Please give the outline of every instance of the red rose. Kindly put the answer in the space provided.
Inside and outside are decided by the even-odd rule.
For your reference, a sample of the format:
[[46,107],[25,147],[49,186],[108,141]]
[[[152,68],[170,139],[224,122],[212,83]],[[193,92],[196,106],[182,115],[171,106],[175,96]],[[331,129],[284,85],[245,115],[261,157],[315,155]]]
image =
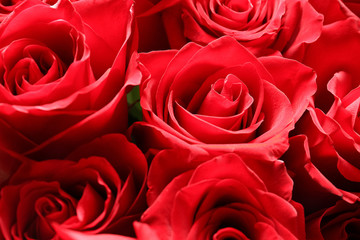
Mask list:
[[206,151],[211,153],[228,152],[235,152],[246,156],[261,155],[265,158],[278,159],[288,147],[288,133],[293,127],[294,122],[300,117],[307,106],[315,89],[315,77],[312,70],[295,61],[279,57],[265,57],[257,59],[233,38],[229,37],[223,37],[204,47],[191,43],[187,45],[179,51],[169,51],[141,54],[139,61],[144,65],[143,74],[149,73],[149,77],[143,81],[140,91],[141,97],[140,103],[143,109],[144,122],[134,123],[132,132],[138,142],[144,149],[153,148],[160,149],[178,147],[190,148],[197,152],[202,152]]
[[[191,41],[204,45],[224,35],[232,36],[242,44],[250,48],[256,54],[266,54],[272,50],[277,50],[288,56],[291,56],[303,47],[304,43],[310,43],[316,40],[319,36],[321,32],[322,22],[322,16],[314,10],[306,0],[254,1],[204,1],[198,0],[170,1],[162,0],[139,17],[139,21],[156,20],[157,14],[162,18],[162,22],[155,22],[158,24],[150,32],[145,25],[139,24],[140,39],[147,39],[145,44],[149,46],[152,42],[156,42],[160,38],[167,38],[170,44],[171,48],[181,48],[186,42]],[[151,6],[150,0],[139,0],[139,12],[144,11],[145,6]],[[163,36],[162,28],[157,27],[162,25],[166,32],[166,36]]]
[[[132,1],[112,1],[106,15],[95,15],[89,11],[87,16],[80,16],[73,8],[70,2],[63,0],[52,6],[39,2],[28,7],[31,2],[23,2],[0,26],[0,142],[3,147],[37,158],[62,157],[78,145],[88,141],[105,133],[123,131],[127,126],[127,109],[124,88],[126,57],[128,49],[127,44],[131,31],[131,22],[132,16],[131,9]],[[99,24],[106,27],[105,22],[112,27],[107,27],[108,35],[104,34],[104,30],[98,33]],[[90,23],[90,16],[100,20],[97,25]],[[119,32],[113,33],[114,27]],[[84,17],[88,23],[82,22]],[[124,9],[118,12],[118,8]]]
[[324,27],[323,33],[319,40],[307,49],[305,56],[304,63],[314,69],[318,76],[317,81],[318,89],[315,95],[315,102],[298,122],[293,135],[303,134],[307,137],[300,140],[294,139],[288,157],[282,157],[286,163],[291,160],[291,169],[296,176],[294,192],[301,191],[297,196],[302,196],[302,200],[294,198],[305,205],[305,211],[313,212],[325,206],[329,207],[341,198],[350,203],[354,202],[360,198],[360,120],[359,116],[360,110],[360,71],[358,59],[360,52],[360,34],[357,20],[353,19],[335,22]]
[[[288,186],[291,193],[291,182],[286,173],[283,163],[279,161],[266,161],[261,172],[267,172],[268,176],[272,174],[272,178],[268,178],[266,183],[235,154],[224,154],[202,163],[194,170],[188,170],[173,179],[164,189],[142,216],[140,223],[135,223],[136,233],[139,239],[228,239],[305,239],[304,220],[302,213],[302,207],[294,202],[286,200],[278,195],[268,191],[267,184],[281,187]],[[161,172],[173,172],[176,168],[167,163],[169,155],[176,156],[172,153],[158,156],[164,160],[156,160],[166,164],[161,168],[156,169]],[[159,179],[167,179],[161,175],[154,176],[157,183]],[[182,158],[183,164],[188,166],[187,159]],[[177,166],[182,159],[175,157]]]
[[306,230],[307,234],[307,239],[312,240],[335,240],[356,239],[360,239],[359,217],[360,219],[360,205],[358,201],[354,204],[350,204],[344,201],[338,201],[335,205],[327,209],[318,212],[312,215],[307,218]]
[[[139,149],[133,144],[128,142],[124,136],[119,134],[110,134],[97,139],[88,144],[82,146],[73,152],[64,160],[47,160],[40,162],[33,161],[29,159],[22,159],[23,163],[1,190],[0,201],[0,230],[6,239],[85,239],[90,239],[91,235],[107,233],[98,239],[111,239],[106,237],[110,234],[133,236],[132,222],[137,219],[145,208],[144,190],[147,167],[146,159]],[[9,159],[1,159],[3,163]]]
[[[159,152],[154,158],[151,163],[149,171],[147,183],[149,188],[147,195],[148,204],[151,206],[162,191],[174,178],[183,173],[194,169],[201,164],[212,158],[208,155],[195,155],[190,151],[183,149],[167,149]],[[265,185],[267,190],[289,201],[291,200],[292,194],[293,183],[286,170],[282,161],[271,161],[267,159],[253,157],[249,158],[242,158],[241,161],[261,179]]]

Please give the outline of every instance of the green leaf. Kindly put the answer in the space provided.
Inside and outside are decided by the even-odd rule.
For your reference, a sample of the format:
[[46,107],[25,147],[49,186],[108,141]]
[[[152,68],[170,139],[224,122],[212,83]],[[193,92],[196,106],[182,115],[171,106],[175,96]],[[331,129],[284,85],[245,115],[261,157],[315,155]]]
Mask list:
[[129,122],[130,126],[133,122],[139,121],[142,121],[142,109],[140,105],[140,99],[139,86],[135,86],[127,95],[128,110],[129,118]]

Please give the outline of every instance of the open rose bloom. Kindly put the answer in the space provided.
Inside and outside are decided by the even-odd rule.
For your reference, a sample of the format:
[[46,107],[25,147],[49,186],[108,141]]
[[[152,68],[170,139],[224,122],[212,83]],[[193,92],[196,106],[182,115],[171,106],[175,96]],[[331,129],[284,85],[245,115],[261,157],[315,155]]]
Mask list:
[[[143,75],[149,77],[143,81],[140,91],[141,98],[140,103],[143,108],[145,122],[134,123],[133,129],[134,135],[138,138],[138,142],[148,148],[186,147],[198,152],[209,152],[213,154],[220,152],[235,152],[243,156],[262,155],[271,159],[277,159],[288,148],[288,134],[309,103],[316,88],[315,83],[315,74],[311,69],[293,60],[282,58],[276,56],[257,58],[235,40],[229,37],[223,37],[204,47],[191,43],[187,45],[178,52],[174,51],[155,52],[141,55],[139,59]],[[296,71],[295,77],[291,71]]]
[[356,0],[0,0],[0,240],[175,240],[282,239],[319,240],[360,239],[360,1]]
[[133,236],[132,221],[137,219],[145,206],[144,195],[144,184],[147,168],[145,157],[136,146],[128,142],[124,136],[119,134],[106,135],[80,147],[62,160],[46,160],[39,162],[18,157],[23,163],[7,184],[1,191],[0,210],[1,217],[0,228],[5,239],[55,239],[59,238],[66,239],[75,239],[95,234],[110,234],[115,232],[125,236]]
[[[34,155],[38,158],[63,156],[78,145],[105,133],[125,131],[127,124],[126,104],[124,86],[129,37],[131,33],[131,2],[124,5],[119,1],[109,1],[112,11],[108,13],[100,3],[85,11],[86,6],[78,5],[78,12],[69,1],[60,1],[52,6],[37,0],[31,0],[22,3],[0,24],[0,138],[3,147],[28,155]],[[98,22],[90,17],[95,7],[100,8],[99,13],[104,12],[110,15]],[[100,24],[109,23],[119,18],[118,14],[125,15],[115,25],[108,28],[105,35],[104,30],[100,28]],[[86,11],[86,15],[80,16],[79,12]]]
[[[208,159],[201,163],[194,169],[186,169],[187,163],[194,161],[191,156],[180,151],[181,155],[173,159],[177,161],[177,168],[165,163],[174,152],[162,152],[153,160],[154,166],[150,169],[149,182],[150,190],[156,190],[169,174],[182,168],[184,172],[174,176],[173,180],[167,185],[142,217],[141,222],[135,225],[140,239],[207,239],[211,238],[216,239],[264,239],[268,238],[291,239],[304,239],[302,208],[299,204],[289,201],[291,197],[291,188],[292,182],[281,162],[264,161],[263,164],[253,169],[249,168],[237,154],[225,154],[212,159]],[[267,174],[276,173],[279,178],[275,180],[269,176],[263,175],[266,180],[262,180],[256,172],[264,172],[263,168],[268,169]],[[276,194],[270,191],[271,185]],[[283,186],[275,186],[279,184]]]
[[224,35],[232,36],[255,53],[261,55],[271,52],[278,51],[289,56],[297,55],[301,49],[306,43],[311,43],[317,39],[321,32],[322,21],[323,19],[322,15],[315,11],[311,4],[307,1],[299,0],[259,1],[253,0],[243,1],[229,0],[212,0],[208,1],[200,0],[165,0],[157,1],[145,0],[139,0],[139,4],[138,11],[142,13],[139,18],[140,23],[150,20],[156,21],[158,26],[152,31],[147,31],[146,26],[140,26],[140,36],[143,36],[144,40],[140,42],[140,48],[149,48],[149,46],[165,47],[158,44],[159,38],[164,42],[168,42],[171,48],[180,48],[189,41],[195,42],[204,45]]

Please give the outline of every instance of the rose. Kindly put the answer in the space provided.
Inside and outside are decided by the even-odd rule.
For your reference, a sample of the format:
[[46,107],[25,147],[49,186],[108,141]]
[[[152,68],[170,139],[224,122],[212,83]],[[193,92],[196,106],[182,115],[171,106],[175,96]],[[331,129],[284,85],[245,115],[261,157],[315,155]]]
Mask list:
[[[281,161],[263,161],[256,170],[267,176],[266,183],[235,154],[225,154],[201,163],[195,170],[189,167],[189,160],[193,159],[189,154],[186,158],[181,151],[181,156],[176,155],[172,149],[168,152],[161,152],[155,158],[153,164],[163,167],[157,168],[152,165],[150,172],[155,171],[149,177],[150,186],[158,187],[163,180],[169,179],[168,176],[179,170],[179,166],[184,172],[173,178],[142,216],[140,223],[135,223],[136,233],[139,239],[224,239],[228,238],[235,239],[259,239],[263,238],[286,239],[305,239],[304,220],[301,206],[291,201],[286,200],[278,195],[268,191],[268,184],[278,190],[287,186],[288,198],[291,194],[291,182]],[[170,155],[174,159],[173,164],[168,163]]]
[[[59,160],[47,160],[39,162],[17,156],[23,163],[1,190],[0,205],[0,230],[6,239],[88,239],[91,235],[104,233],[128,236],[133,236],[132,222],[137,219],[145,208],[144,195],[147,166],[146,159],[139,149],[133,144],[128,142],[124,136],[119,134],[108,134],[78,148],[65,159]],[[11,159],[1,159],[2,165]],[[106,234],[98,239],[109,239]]]
[[[198,166],[203,163],[210,160],[212,156],[206,155],[197,155],[186,149],[168,149],[161,151],[152,159],[148,174],[147,186],[148,184],[147,198],[148,204],[152,205],[153,203],[163,190],[169,183],[179,175],[188,171],[193,170]],[[262,180],[265,185],[267,190],[289,201],[291,200],[292,194],[293,182],[285,170],[283,162],[278,160],[276,161],[270,161],[269,159],[255,158],[256,157],[246,158],[242,157],[241,161]]]
[[[322,21],[322,16],[314,10],[308,2],[303,0],[257,1],[250,0],[230,1],[221,0],[215,1],[188,0],[184,1],[170,1],[162,0],[143,14],[140,14],[139,21],[147,21],[146,17],[164,26],[167,35],[162,38],[167,38],[170,44],[171,48],[181,48],[187,41],[193,41],[202,45],[205,45],[219,37],[226,35],[234,37],[242,44],[248,47],[258,55],[268,54],[274,50],[279,51],[287,56],[291,56],[301,49],[305,43],[310,43],[316,40],[321,33]],[[140,39],[142,38],[147,40],[146,45],[150,45],[152,41],[157,41],[162,35],[162,29],[154,26],[153,31],[148,31],[144,25],[139,24]],[[138,12],[142,12],[147,6],[151,6],[150,0],[142,0],[138,3],[140,6]],[[160,15],[163,21],[159,23],[156,15]],[[141,50],[142,44],[139,45]],[[144,20],[140,19],[144,16]]]
[[[359,45],[360,37],[357,19],[348,19],[343,21],[335,22],[324,27],[323,35],[308,50],[305,55],[304,63],[314,68],[318,76],[317,81],[318,89],[315,95],[315,102],[298,122],[292,135],[306,135],[293,140],[287,157],[282,157],[296,176],[294,191],[294,198],[305,205],[305,211],[310,213],[318,210],[323,207],[329,207],[341,198],[350,203],[357,201],[360,195],[360,167],[359,163],[360,153],[359,120],[360,102],[360,70],[357,61],[360,51]],[[301,200],[295,197],[300,196]]]
[[312,239],[316,240],[333,239],[339,240],[346,239],[358,239],[360,235],[359,227],[358,227],[360,212],[360,207],[359,202],[353,203],[355,204],[350,204],[344,201],[338,201],[334,206],[318,212],[312,215],[307,218],[307,223],[306,227],[307,231],[307,239],[312,240]]
[[140,103],[143,109],[144,122],[139,122],[134,124],[131,131],[137,142],[145,150],[150,148],[159,149],[179,147],[190,148],[199,153],[205,151],[216,154],[220,152],[235,152],[247,156],[261,155],[265,158],[278,159],[288,147],[288,133],[307,106],[315,89],[314,74],[312,70],[295,61],[279,57],[265,57],[257,59],[233,38],[229,37],[223,37],[204,47],[191,43],[179,51],[154,52],[140,55],[139,62],[144,66],[142,70],[143,75],[149,73],[149,77],[143,81],[140,87]]
[[[64,0],[53,6],[40,2],[23,2],[0,26],[0,142],[3,147],[40,159],[50,157],[63,157],[76,146],[108,132],[121,132],[127,127],[127,110],[124,85],[126,60],[126,54],[130,49],[127,45],[131,31],[131,22],[132,16],[131,9],[132,1],[107,1],[109,9],[103,9],[106,4],[97,4],[102,7],[98,11],[106,11],[107,15],[95,15],[89,10],[87,14],[80,17],[69,2]],[[95,31],[101,26],[108,26],[100,32]],[[86,19],[88,23],[84,23],[82,19]]]

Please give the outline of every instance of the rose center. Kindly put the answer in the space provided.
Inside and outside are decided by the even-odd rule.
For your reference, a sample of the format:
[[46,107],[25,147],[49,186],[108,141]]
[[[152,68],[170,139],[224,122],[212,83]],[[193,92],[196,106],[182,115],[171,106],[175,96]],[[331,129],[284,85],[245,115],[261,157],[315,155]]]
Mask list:
[[234,228],[228,227],[226,228],[222,228],[216,232],[213,236],[213,239],[216,240],[248,240],[248,239],[245,235],[245,234]]
[[51,192],[45,194],[36,200],[35,203],[34,209],[37,215],[36,219],[30,223],[26,232],[27,235],[36,239],[51,239],[55,233],[50,223],[55,222],[60,224],[64,222],[71,217],[75,215],[76,212],[74,208],[72,200],[60,193]]
[[[27,91],[37,90],[39,86],[50,82],[61,77],[67,69],[66,64],[52,51],[45,46],[39,43],[31,42],[27,39],[22,39],[24,40],[15,41],[7,47],[2,50],[3,60],[2,72],[3,76],[0,82],[14,95],[19,95]],[[18,49],[24,49],[21,51]]]
[[252,4],[248,1],[240,0],[225,0],[224,3],[224,5],[233,10],[237,12],[241,12],[245,11],[251,7],[252,7]]
[[210,90],[204,99],[197,112],[197,114],[212,116],[231,116],[240,112],[251,105],[252,99],[245,84],[239,79],[235,75],[230,74],[223,78],[218,80],[212,84]]

